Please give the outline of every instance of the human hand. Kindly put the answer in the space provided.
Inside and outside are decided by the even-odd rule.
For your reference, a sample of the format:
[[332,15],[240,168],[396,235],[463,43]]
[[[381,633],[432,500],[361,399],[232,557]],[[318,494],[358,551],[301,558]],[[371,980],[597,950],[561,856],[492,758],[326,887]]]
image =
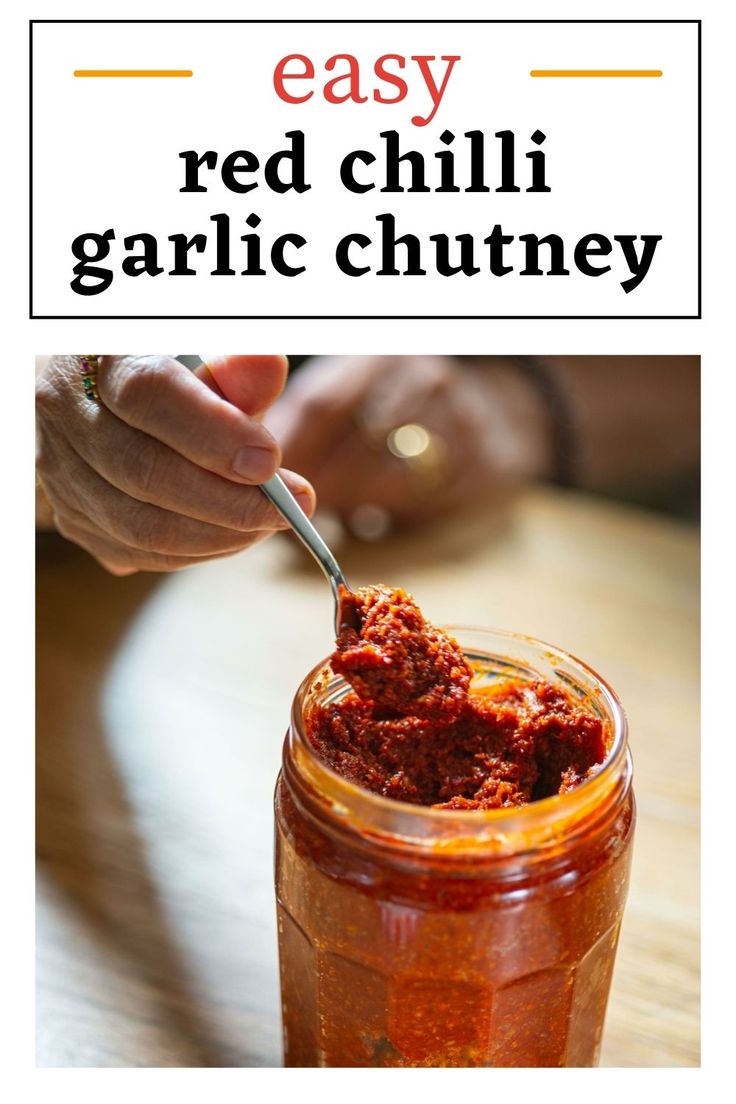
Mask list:
[[[379,508],[400,525],[424,520],[450,509],[503,496],[512,487],[525,480],[546,475],[550,468],[550,418],[539,393],[512,364],[497,357],[471,363],[445,356],[406,356],[398,357],[335,357],[314,359],[298,371],[267,416],[266,422],[280,441],[286,462],[305,474],[319,489],[320,504],[332,509],[360,533],[359,514],[366,506]],[[396,427],[418,425],[423,433],[404,433],[409,449],[420,447],[418,455],[402,456],[402,438]]]
[[[37,474],[59,532],[88,551],[114,575],[127,575],[139,570],[169,571],[239,551],[286,525],[257,486],[275,474],[280,460],[279,446],[260,420],[284,387],[287,359],[277,356],[235,356],[214,358],[193,374],[171,357],[101,356],[97,378],[100,403],[90,403],[83,391],[78,357],[53,357],[37,377]],[[302,477],[284,470],[283,477],[307,514],[314,512],[314,491]]]

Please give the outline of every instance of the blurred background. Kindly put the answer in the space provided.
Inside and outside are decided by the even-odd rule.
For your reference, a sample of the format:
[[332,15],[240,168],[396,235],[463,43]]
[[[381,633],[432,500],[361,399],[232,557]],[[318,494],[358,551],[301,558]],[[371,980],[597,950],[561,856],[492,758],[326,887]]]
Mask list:
[[[409,589],[434,623],[498,626],[549,640],[587,661],[615,688],[628,712],[639,814],[633,875],[604,1038],[602,1065],[691,1066],[699,1064],[698,988],[699,361],[693,357],[424,357],[294,357],[287,390],[266,419],[284,449],[284,463],[313,481],[319,499],[317,525],[335,546],[351,584],[387,582]],[[168,575],[110,576],[84,551],[51,532],[37,537],[38,1063],[43,1066],[271,1066],[281,1064],[272,863],[272,794],[292,698],[303,676],[332,649],[330,592],[316,567],[291,537],[282,534],[243,553]]]

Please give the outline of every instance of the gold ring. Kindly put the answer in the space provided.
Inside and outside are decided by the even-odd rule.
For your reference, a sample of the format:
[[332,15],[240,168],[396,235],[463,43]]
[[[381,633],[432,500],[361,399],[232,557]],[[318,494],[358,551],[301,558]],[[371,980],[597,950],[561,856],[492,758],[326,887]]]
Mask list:
[[446,442],[441,436],[429,430],[425,425],[418,423],[405,423],[390,430],[385,439],[385,446],[392,455],[405,463],[414,479],[418,490],[425,493],[437,490],[443,482],[446,474],[448,453]]
[[82,385],[87,398],[91,401],[98,403],[100,402],[100,398],[97,386],[97,373],[99,365],[99,355],[79,355],[81,365]]

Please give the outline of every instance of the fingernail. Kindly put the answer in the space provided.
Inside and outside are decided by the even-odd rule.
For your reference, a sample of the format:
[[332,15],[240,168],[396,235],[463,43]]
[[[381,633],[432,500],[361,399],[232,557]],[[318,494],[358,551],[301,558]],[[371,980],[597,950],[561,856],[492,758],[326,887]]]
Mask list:
[[241,448],[233,457],[232,468],[237,475],[255,482],[262,482],[270,478],[275,473],[277,466],[276,458],[271,450],[259,447],[250,446]]

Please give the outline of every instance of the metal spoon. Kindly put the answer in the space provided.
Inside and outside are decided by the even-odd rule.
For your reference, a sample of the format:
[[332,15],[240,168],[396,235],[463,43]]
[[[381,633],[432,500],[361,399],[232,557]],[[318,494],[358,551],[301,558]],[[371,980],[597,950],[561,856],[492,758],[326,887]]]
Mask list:
[[334,555],[311,522],[304,513],[280,476],[276,474],[266,482],[260,485],[260,489],[288,523],[299,539],[316,560],[326,577],[331,587],[335,608],[335,631],[337,636],[348,620],[342,608],[342,596],[350,591],[342,571]]
[[[335,630],[338,635],[344,625],[351,622],[342,612],[342,593],[351,592],[344,575],[334,555],[298,504],[296,500],[280,476],[276,473],[272,478],[260,485],[260,489],[287,522],[301,542],[316,560],[330,584],[335,606]],[[176,358],[188,368],[193,369],[205,363],[200,357],[192,355],[181,355]]]

